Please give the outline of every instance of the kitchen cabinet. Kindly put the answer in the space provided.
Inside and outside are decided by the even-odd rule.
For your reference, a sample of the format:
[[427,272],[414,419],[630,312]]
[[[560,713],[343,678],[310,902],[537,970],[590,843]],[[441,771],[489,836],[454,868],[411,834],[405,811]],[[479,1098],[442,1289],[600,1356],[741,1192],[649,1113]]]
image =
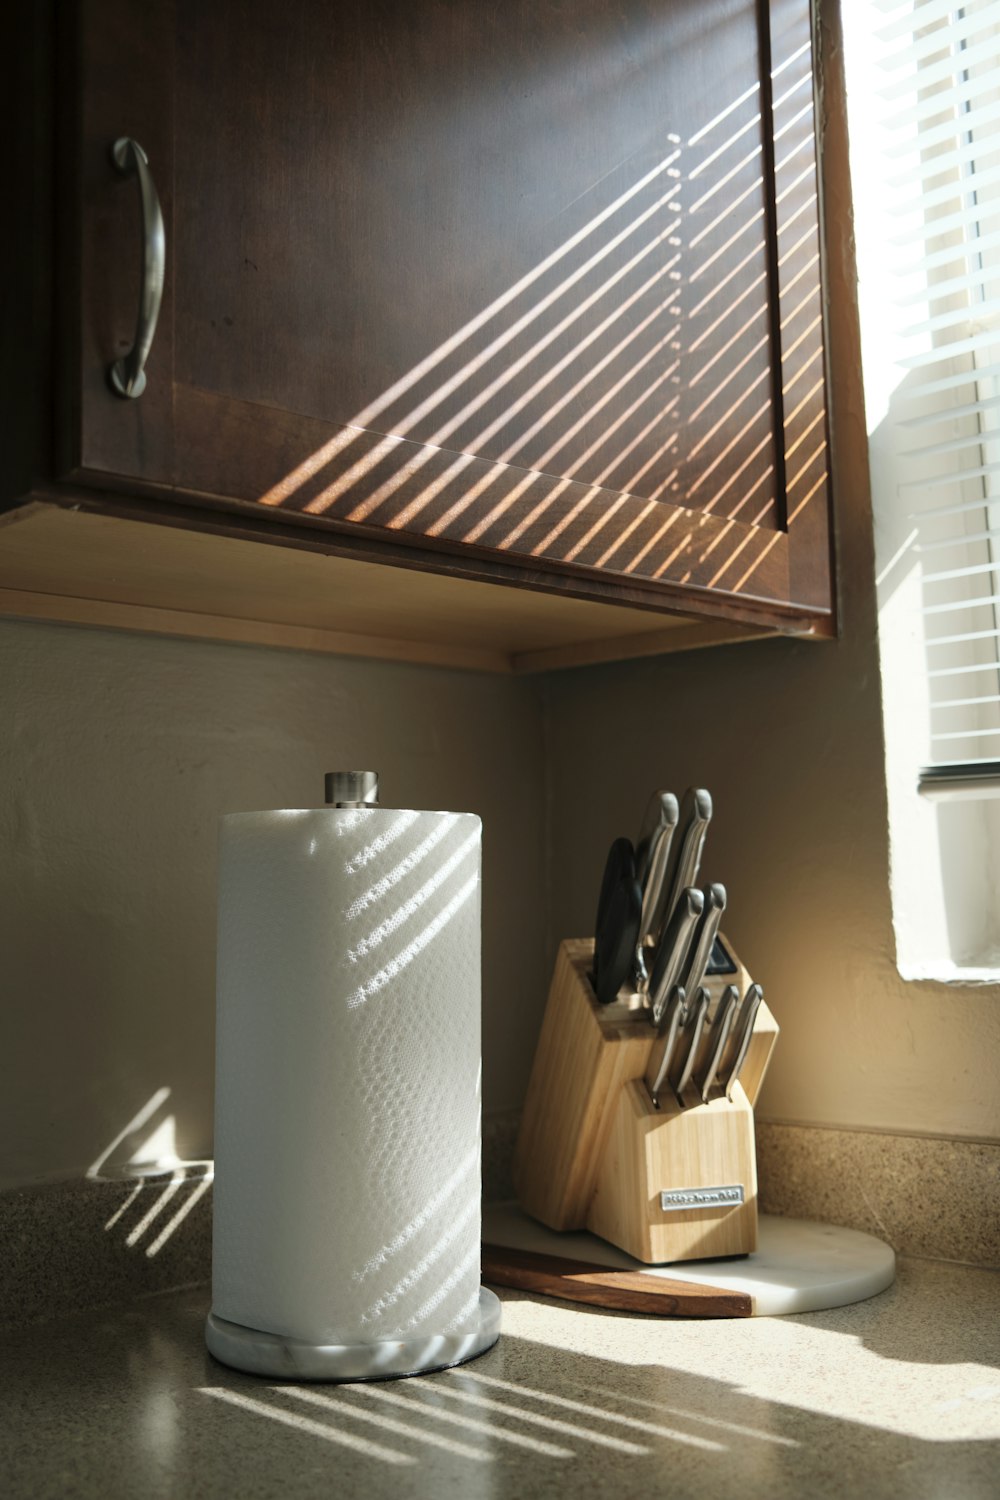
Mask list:
[[[375,0],[363,6],[256,0],[83,0],[20,10],[20,111],[32,138],[17,167],[28,230],[13,250],[15,349],[5,360],[5,401],[17,436],[5,459],[0,572],[4,612],[92,620],[212,634],[212,620],[308,634],[322,648],[473,653],[486,665],[546,666],[776,631],[830,635],[834,628],[810,0]],[[142,145],[160,199],[167,252],[163,296],[140,397],[114,393],[108,371],[133,343],[140,292],[141,222],[136,178],[115,169],[110,146],[123,137]]]

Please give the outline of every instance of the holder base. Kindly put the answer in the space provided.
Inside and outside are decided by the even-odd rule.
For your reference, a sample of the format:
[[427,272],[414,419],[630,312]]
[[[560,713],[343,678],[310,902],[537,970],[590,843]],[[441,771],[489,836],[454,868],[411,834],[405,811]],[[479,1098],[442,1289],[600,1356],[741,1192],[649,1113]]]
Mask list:
[[[653,1110],[645,1083],[635,1079],[620,1090],[610,1133],[596,1177],[585,1227],[645,1264],[707,1260],[751,1253],[757,1246],[757,1186],[752,1109],[739,1083],[735,1085],[732,1102],[724,1097],[683,1109],[665,1095],[662,1110]],[[739,1192],[739,1201],[669,1210],[661,1204],[661,1189]]]
[[476,1328],[462,1332],[361,1344],[318,1344],[245,1327],[209,1313],[204,1332],[208,1349],[214,1357],[233,1368],[264,1376],[339,1382],[395,1378],[440,1370],[471,1360],[491,1348],[500,1335],[501,1305],[495,1293],[484,1287],[480,1289]]

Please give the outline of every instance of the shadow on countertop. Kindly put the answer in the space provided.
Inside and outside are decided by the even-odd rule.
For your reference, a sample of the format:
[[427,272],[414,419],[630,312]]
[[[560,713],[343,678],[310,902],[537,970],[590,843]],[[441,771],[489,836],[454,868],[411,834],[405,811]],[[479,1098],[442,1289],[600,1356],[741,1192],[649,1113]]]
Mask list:
[[[883,1358],[918,1365],[955,1365],[976,1364],[1000,1369],[1000,1273],[993,1269],[903,1257],[897,1259],[896,1282],[881,1294],[848,1307],[788,1317],[788,1321],[857,1339],[864,1347]],[[957,1320],[952,1309],[955,1272],[961,1275],[968,1316]],[[1000,1464],[998,1460],[997,1490],[1000,1494]],[[1000,1403],[1000,1380],[995,1393]]]

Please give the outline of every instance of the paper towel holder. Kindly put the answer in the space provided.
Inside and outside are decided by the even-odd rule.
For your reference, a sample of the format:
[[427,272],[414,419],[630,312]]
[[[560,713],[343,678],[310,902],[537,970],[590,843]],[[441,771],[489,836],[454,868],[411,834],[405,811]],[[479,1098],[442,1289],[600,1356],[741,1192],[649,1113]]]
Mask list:
[[[420,1282],[389,1265],[387,1289],[374,1282],[365,1293],[371,1306],[360,1319],[354,1303],[345,1308],[343,1293],[380,1245],[394,1251],[403,1197],[375,1191],[373,1201],[384,1207],[376,1238],[343,1245],[329,1256],[330,1226],[312,1213],[310,1200],[262,1217],[290,1228],[293,1254],[283,1262],[271,1239],[256,1232],[262,1220],[259,1208],[296,1147],[294,1134],[272,1152],[273,1121],[247,1164],[229,1149],[237,1139],[254,1141],[262,1110],[244,1086],[220,1090],[220,1081],[246,1074],[246,1053],[230,1045],[217,1047],[217,1190],[213,1239],[213,1305],[204,1327],[208,1352],[224,1363],[257,1376],[328,1381],[376,1380],[425,1373],[460,1364],[488,1351],[500,1335],[501,1305],[494,1292],[480,1284],[478,1215],[462,1214],[470,1242],[451,1249],[454,1271],[442,1280],[440,1254],[455,1239],[435,1232],[436,1217],[424,1211],[437,1201],[443,1170],[437,1154],[411,1182],[404,1172],[401,1185],[413,1198],[405,1212],[425,1234],[419,1267],[437,1275],[439,1286]],[[468,888],[479,890],[479,820],[474,815],[433,812],[399,815],[378,805],[379,774],[369,771],[332,771],[325,776],[326,807],[289,817],[281,812],[228,815],[223,821],[219,865],[249,844],[250,892],[265,892],[270,919],[277,893],[290,891],[293,914],[313,911],[325,944],[339,929],[330,912],[347,922],[356,870],[344,851],[365,853],[363,882],[371,883],[370,847],[382,848],[386,828],[410,827],[413,819],[431,819],[435,845],[447,831],[473,866]],[[255,946],[231,931],[222,913],[238,911],[243,919],[253,896],[241,887],[226,906],[220,881],[219,1020],[236,1017],[238,1036],[247,1041],[246,996],[256,996],[256,1015],[264,1017],[261,1048],[270,1056],[285,1033],[286,974],[268,967],[269,942],[267,920],[254,918]],[[306,1062],[323,1057],[342,1034],[328,1026],[329,1017],[364,1017],[367,1009],[349,1004],[354,990],[344,988],[337,951],[324,952],[319,981],[305,991],[316,998],[317,1024],[309,1028],[298,1060]],[[461,1156],[444,1185],[467,1195],[478,1211],[479,1088],[471,1058],[462,1056],[465,1106],[452,1135]],[[284,868],[277,884],[260,881],[255,839],[262,835],[260,827],[283,848],[309,850],[307,885],[315,882],[313,854],[326,859],[332,882],[323,900],[310,902]],[[474,964],[462,981],[461,995],[474,998],[478,1014],[479,933],[469,929],[461,951],[474,953]],[[320,1194],[311,1188],[311,1200],[336,1204],[349,1179],[326,1173]],[[408,1307],[396,1292],[409,1290],[413,1281],[426,1306]],[[462,922],[478,924],[478,899],[465,901]],[[301,1306],[285,1293],[304,1284],[309,1295]],[[465,1028],[478,1059],[480,1047],[477,1025]],[[381,1039],[385,1024],[372,1010],[371,1028]],[[318,1088],[330,1093],[326,1065],[320,1069]],[[368,1097],[356,1101],[362,1119],[367,1117]],[[436,995],[441,988],[435,970],[430,988]],[[239,967],[252,950],[249,975]],[[450,1287],[454,1305],[439,1306]],[[412,1142],[406,1138],[403,1158],[412,1156]],[[261,1179],[261,1161],[274,1169]],[[230,1102],[220,1118],[220,1096]]]
[[379,774],[373,771],[349,771],[339,770],[325,773],[325,800],[327,804],[340,808],[347,808],[379,805]]

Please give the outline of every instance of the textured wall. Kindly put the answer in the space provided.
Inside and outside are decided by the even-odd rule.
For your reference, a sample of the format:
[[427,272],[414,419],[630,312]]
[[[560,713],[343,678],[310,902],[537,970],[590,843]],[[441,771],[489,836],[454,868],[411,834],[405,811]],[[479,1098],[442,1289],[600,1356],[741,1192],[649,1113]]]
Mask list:
[[0,1186],[84,1171],[160,1086],[173,1092],[151,1123],[173,1113],[181,1157],[210,1156],[213,1057],[216,833],[219,814],[232,810],[322,804],[324,771],[337,766],[378,768],[386,805],[477,811],[484,821],[484,1095],[487,1112],[518,1106],[526,1078],[525,1044],[544,990],[543,932],[542,721],[534,684],[472,674],[3,621],[0,637]]

